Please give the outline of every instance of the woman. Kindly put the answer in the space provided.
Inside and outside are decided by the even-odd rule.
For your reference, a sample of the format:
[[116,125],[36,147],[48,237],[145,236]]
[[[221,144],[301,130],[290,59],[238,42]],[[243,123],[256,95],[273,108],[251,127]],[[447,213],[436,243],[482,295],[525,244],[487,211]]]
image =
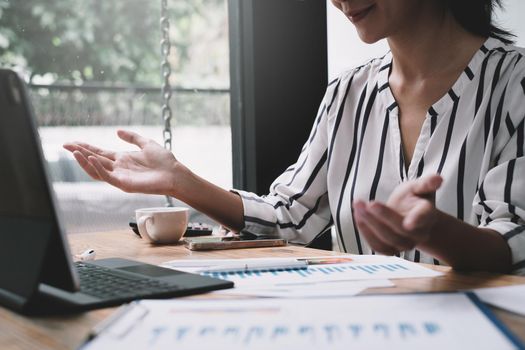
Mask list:
[[525,179],[517,175],[525,173],[524,143],[525,89],[525,51],[508,45],[507,34],[491,24],[492,10],[498,0],[331,0],[355,26],[362,40],[370,44],[385,37],[390,47],[390,53],[343,74],[329,85],[313,128],[296,164],[288,169],[273,183],[267,196],[262,197],[242,191],[225,191],[196,176],[161,146],[132,132],[118,131],[119,137],[141,148],[139,152],[116,153],[78,142],[64,145],[93,178],[105,181],[125,191],[172,195],[235,231],[243,230],[258,235],[267,234],[280,235],[292,241],[307,242],[334,224],[343,247],[348,252],[364,254],[374,253],[397,254],[414,261],[444,263],[457,268],[504,272],[525,270]]

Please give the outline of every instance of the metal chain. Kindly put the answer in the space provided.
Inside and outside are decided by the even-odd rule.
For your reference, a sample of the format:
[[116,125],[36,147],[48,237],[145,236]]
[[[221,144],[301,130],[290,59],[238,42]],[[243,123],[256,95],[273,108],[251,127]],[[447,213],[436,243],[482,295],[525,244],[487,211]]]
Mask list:
[[[162,38],[160,44],[162,59],[161,63],[162,85],[161,95],[163,103],[162,106],[162,117],[164,122],[163,139],[165,148],[170,151],[172,150],[172,134],[171,127],[172,111],[170,105],[170,101],[172,94],[170,82],[171,70],[171,65],[169,61],[170,49],[171,49],[170,36],[169,31],[170,27],[168,9],[168,0],[161,0],[161,12],[160,25]],[[166,196],[166,206],[171,207],[173,206],[173,202],[171,196]]]

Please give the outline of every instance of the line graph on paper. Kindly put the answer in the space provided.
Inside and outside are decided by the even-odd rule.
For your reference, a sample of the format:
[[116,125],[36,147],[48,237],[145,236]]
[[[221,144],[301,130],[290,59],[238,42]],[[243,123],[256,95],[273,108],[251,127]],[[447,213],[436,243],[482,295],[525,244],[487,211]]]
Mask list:
[[222,272],[203,272],[202,274],[208,276],[233,281],[237,286],[249,284],[269,284],[278,285],[332,281],[356,280],[379,279],[412,278],[419,277],[432,277],[441,275],[441,273],[402,259],[391,257],[378,257],[377,262],[353,262],[338,264],[308,266],[308,269],[295,269],[291,268],[283,269],[276,269],[256,271]]

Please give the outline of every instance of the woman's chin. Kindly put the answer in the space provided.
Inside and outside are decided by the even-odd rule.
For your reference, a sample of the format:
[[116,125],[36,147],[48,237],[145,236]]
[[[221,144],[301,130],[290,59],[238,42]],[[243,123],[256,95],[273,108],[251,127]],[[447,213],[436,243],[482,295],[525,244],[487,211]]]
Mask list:
[[358,36],[360,37],[361,41],[362,41],[367,44],[371,44],[375,43],[380,40],[384,38],[385,37],[376,33],[372,33],[365,31],[357,29]]

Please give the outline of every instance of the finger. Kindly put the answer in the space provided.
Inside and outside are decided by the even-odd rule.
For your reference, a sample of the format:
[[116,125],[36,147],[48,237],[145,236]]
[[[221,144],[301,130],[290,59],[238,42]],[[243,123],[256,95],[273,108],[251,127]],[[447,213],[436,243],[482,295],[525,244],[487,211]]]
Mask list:
[[101,156],[109,159],[114,161],[116,158],[116,152],[111,151],[102,149],[92,145],[80,142],[75,142],[73,143],[67,143],[63,145],[64,148],[72,152],[76,150],[81,151],[83,149],[88,151],[92,154]]
[[87,174],[91,177],[96,180],[101,180],[100,176],[95,168],[82,153],[78,151],[73,151],[73,155],[79,164]]
[[131,131],[123,130],[117,130],[117,135],[123,140],[127,142],[135,145],[142,149],[146,146],[146,145],[150,140],[138,134]]
[[366,209],[366,216],[365,216],[367,225],[373,230],[378,238],[386,244],[395,248],[399,251],[404,251],[413,248],[416,244],[410,239],[409,239],[404,231],[403,224],[403,217],[393,210],[379,203],[375,202],[369,204]]
[[430,175],[422,177],[418,179],[414,182],[414,185],[412,190],[414,194],[419,195],[424,195],[433,194],[441,185],[444,179],[440,175],[434,174],[435,175]]
[[116,152],[102,149],[92,145],[84,143],[78,142],[77,141],[77,145],[93,153],[94,154],[101,156],[114,161],[116,158]]
[[361,221],[362,222],[358,222],[358,226],[360,234],[362,234],[367,242],[371,246],[372,250],[378,253],[391,256],[396,254],[400,251],[390,246],[386,245],[380,240],[376,237],[371,229],[365,222]]
[[368,243],[373,250],[379,253],[387,255],[392,255],[397,254],[398,250],[379,239],[375,234],[374,230],[368,225],[368,221],[365,217],[363,209],[359,204],[354,204],[354,218],[358,227],[359,231],[365,238]]
[[378,202],[371,202],[366,208],[368,212],[369,212],[373,215],[384,224],[392,230],[401,234],[403,230],[403,221],[404,217],[399,213],[390,207],[382,203]]
[[411,231],[415,231],[428,226],[431,221],[431,217],[434,210],[434,206],[428,201],[424,200],[420,200],[414,207],[406,216],[403,221],[403,226],[406,230]]
[[72,153],[77,149],[75,144],[73,143],[64,143],[63,146],[63,148],[71,152]]
[[412,241],[407,238],[402,236],[399,232],[395,232],[401,230],[402,230],[402,222],[400,222],[400,225],[394,229],[389,225],[385,224],[385,223],[379,216],[374,214],[369,208],[370,205],[363,209],[361,214],[367,226],[372,230],[376,237],[386,245],[394,248],[398,251],[402,251],[410,249],[415,245]]
[[104,167],[101,163],[97,157],[91,156],[88,159],[91,165],[94,167],[100,178],[102,180],[116,187],[120,187],[119,184],[120,183],[116,177],[112,176],[112,174],[106,169]]
[[104,168],[108,171],[113,171],[114,169],[114,162],[111,160],[107,158],[97,155],[91,155],[92,157],[96,157]]
[[91,156],[93,156],[99,159],[102,164],[108,171],[112,171],[113,169],[113,160],[111,160],[105,157],[98,154],[94,153],[90,150],[83,147],[79,145],[78,144],[74,152],[78,152],[82,154],[86,160]]

